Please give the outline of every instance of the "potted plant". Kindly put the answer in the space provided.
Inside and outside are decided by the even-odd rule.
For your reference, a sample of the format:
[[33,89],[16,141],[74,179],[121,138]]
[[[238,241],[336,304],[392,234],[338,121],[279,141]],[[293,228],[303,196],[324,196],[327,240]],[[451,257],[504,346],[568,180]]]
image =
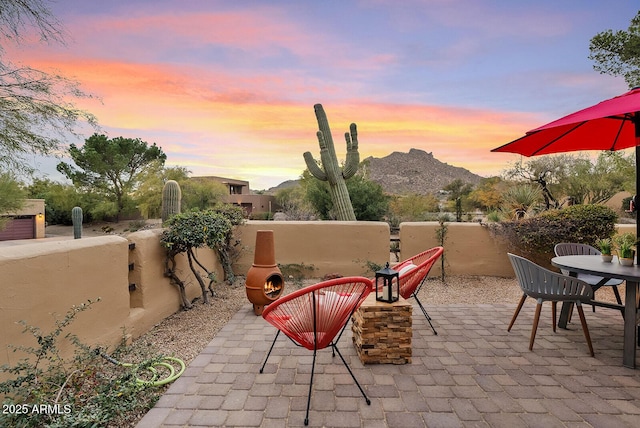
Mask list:
[[634,234],[628,232],[626,233],[619,234],[614,237],[620,264],[627,266],[632,266],[634,262],[635,251],[634,247],[636,243],[636,239]]
[[607,238],[598,239],[596,242],[596,246],[600,249],[602,260],[605,262],[611,262],[613,257],[612,252],[612,248],[613,244],[611,239],[607,237]]

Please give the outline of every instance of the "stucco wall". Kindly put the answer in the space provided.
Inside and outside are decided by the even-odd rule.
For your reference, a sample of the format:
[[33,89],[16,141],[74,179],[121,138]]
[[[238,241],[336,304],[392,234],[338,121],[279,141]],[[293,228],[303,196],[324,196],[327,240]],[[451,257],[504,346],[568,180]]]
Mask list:
[[9,362],[15,363],[18,356],[8,349],[7,344],[35,346],[34,338],[21,333],[24,328],[15,322],[23,320],[48,332],[53,328],[56,313],[61,319],[72,306],[91,300],[102,299],[89,310],[78,315],[77,322],[73,323],[73,332],[89,344],[106,343],[116,343],[121,335],[120,327],[124,326],[129,315],[129,294],[127,286],[127,240],[117,235],[83,239],[50,241],[0,248],[0,280],[2,296],[0,300],[0,364]]
[[[512,268],[508,259],[506,246],[492,237],[488,229],[477,223],[446,223],[447,231],[445,236],[444,249],[445,274],[450,275],[472,275],[510,277],[514,276]],[[408,222],[400,224],[400,260],[404,259],[432,247],[440,245],[436,233],[440,226],[438,222]],[[441,274],[441,263],[439,260],[430,272],[432,276]]]
[[[53,313],[62,316],[73,306],[100,297],[102,301],[80,314],[69,330],[86,343],[111,346],[117,344],[125,331],[131,338],[137,338],[159,322],[181,308],[177,290],[164,275],[164,252],[159,243],[161,230],[148,230],[129,234],[126,239],[118,236],[57,240],[41,239],[10,246],[0,246],[0,364],[16,361],[19,356],[7,348],[7,344],[33,346],[34,339],[22,333],[22,327],[15,323],[21,319],[48,332],[54,324]],[[366,260],[381,264],[389,260],[389,226],[384,222],[291,222],[250,221],[236,230],[245,248],[234,268],[237,274],[245,275],[252,263],[257,230],[274,230],[276,261],[281,264],[304,264],[316,267],[311,276],[321,277],[329,273],[339,273],[343,275],[371,275],[365,266]],[[506,255],[507,249],[499,242],[494,240],[487,229],[475,223],[449,223],[445,246],[446,275],[487,275],[513,277],[513,272]],[[401,257],[405,258],[437,245],[436,231],[439,226],[438,222],[402,223],[400,230]],[[183,256],[178,267],[187,284],[187,292],[190,299],[200,294],[199,287]],[[222,279],[223,272],[213,251],[205,248],[197,250],[206,266],[214,266],[218,278]],[[618,226],[620,231],[635,232],[635,225]],[[440,275],[440,263],[434,266],[431,275]],[[135,289],[129,292],[131,284],[135,284]]]
[[366,260],[381,264],[389,260],[389,227],[387,223],[376,222],[276,221],[249,221],[238,228],[238,235],[241,239],[244,249],[239,260],[235,264],[237,271],[245,275],[253,262],[256,234],[257,230],[273,230],[274,234],[276,262],[280,264],[300,264],[311,265],[316,268],[311,276],[320,277],[332,273],[338,273],[344,276],[359,275],[370,275],[365,266]]
[[[130,300],[131,314],[127,324],[129,332],[135,337],[142,335],[161,320],[180,310],[180,301],[177,287],[171,283],[164,275],[165,268],[164,263],[165,253],[160,243],[161,228],[133,233],[127,236],[131,244],[135,244],[135,248],[129,250],[129,263],[133,263],[133,269],[129,273],[129,284],[135,284],[135,290],[130,292]],[[184,280],[187,296],[190,301],[201,295],[200,286],[190,270],[187,260],[183,254],[177,257],[179,277]],[[215,253],[209,248],[196,249],[196,255],[201,262],[209,268],[213,268],[217,276],[221,281],[223,277],[223,271]]]

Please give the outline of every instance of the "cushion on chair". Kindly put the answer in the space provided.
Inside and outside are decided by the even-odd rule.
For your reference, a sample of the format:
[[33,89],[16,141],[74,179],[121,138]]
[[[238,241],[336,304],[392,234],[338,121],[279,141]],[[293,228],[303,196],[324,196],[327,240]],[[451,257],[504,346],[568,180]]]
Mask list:
[[401,268],[399,272],[399,276],[401,277],[408,272],[412,271],[414,269],[418,267],[415,264],[411,263],[410,263]]

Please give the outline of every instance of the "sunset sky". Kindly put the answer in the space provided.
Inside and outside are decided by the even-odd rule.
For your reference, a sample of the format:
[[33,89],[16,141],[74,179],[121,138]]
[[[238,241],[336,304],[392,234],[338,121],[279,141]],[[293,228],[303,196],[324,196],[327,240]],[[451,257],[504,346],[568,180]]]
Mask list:
[[[26,43],[7,52],[11,60],[42,69],[54,70],[80,82],[83,89],[100,99],[79,104],[97,116],[105,135],[129,137],[160,145],[167,156],[167,165],[185,166],[195,175],[214,175],[250,181],[252,189],[266,189],[286,180],[298,178],[305,166],[302,154],[307,150],[319,159],[313,104],[322,103],[327,113],[339,158],[343,160],[346,149],[343,135],[352,121],[358,125],[361,158],[386,156],[392,152],[416,148],[431,152],[440,161],[486,176],[500,173],[517,155],[490,153],[491,149],[508,142],[549,121],[628,90],[623,79],[597,74],[588,58],[590,38],[603,30],[626,30],[639,8],[635,1],[623,0],[345,0],[308,1],[304,0],[233,1],[195,0],[111,0],[107,1],[59,0],[51,7],[66,29],[67,46]],[[53,179],[60,179],[53,159],[33,161]]]

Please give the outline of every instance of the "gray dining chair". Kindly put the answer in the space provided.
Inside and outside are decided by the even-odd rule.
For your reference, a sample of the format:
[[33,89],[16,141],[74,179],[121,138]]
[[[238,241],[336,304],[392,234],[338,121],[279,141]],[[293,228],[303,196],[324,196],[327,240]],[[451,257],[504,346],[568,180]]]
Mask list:
[[527,297],[535,298],[537,302],[530,339],[529,350],[532,350],[536,334],[543,301],[552,301],[553,332],[556,332],[556,314],[557,302],[571,302],[576,305],[580,318],[584,335],[588,344],[590,355],[594,356],[592,344],[582,305],[582,303],[587,303],[593,298],[593,291],[589,284],[579,279],[548,270],[522,257],[509,253],[507,253],[523,293],[508,328],[510,331]]
[[[560,243],[555,245],[554,252],[556,256],[579,255],[601,255],[601,252],[597,249],[587,244],[571,243]],[[604,278],[594,275],[578,273],[577,278],[587,282],[592,288],[595,296],[596,291],[602,287],[607,286],[613,287],[613,291],[618,304],[623,305],[617,286],[623,284],[623,280],[612,278],[603,283]],[[570,272],[565,270],[561,270],[563,274],[570,275]],[[595,313],[595,306],[592,305],[593,310]]]

